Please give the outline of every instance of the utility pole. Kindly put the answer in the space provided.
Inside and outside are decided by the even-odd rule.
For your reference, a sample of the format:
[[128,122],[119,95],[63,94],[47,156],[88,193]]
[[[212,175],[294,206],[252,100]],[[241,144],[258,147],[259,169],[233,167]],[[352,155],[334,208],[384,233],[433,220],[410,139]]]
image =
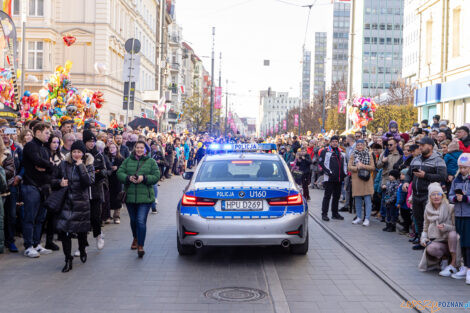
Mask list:
[[326,83],[324,80],[323,85],[323,99],[322,116],[322,129],[321,131],[325,130],[325,116],[326,98]]
[[211,92],[210,111],[210,117],[209,134],[212,134],[213,126],[213,120],[214,100],[214,63],[215,35],[215,27],[212,27],[212,32],[213,42],[212,46],[211,65]]
[[[159,98],[160,101],[163,97],[163,78],[164,74],[163,70],[164,60],[164,28],[166,16],[165,13],[165,9],[166,11],[165,5],[166,1],[161,1],[160,4],[160,12],[159,16],[160,20],[159,41],[160,46],[159,49],[160,66],[159,67],[159,87],[160,95],[159,93],[160,99]],[[165,116],[166,112],[165,112],[160,116],[158,125],[160,133],[162,131],[163,131],[162,125],[161,125]]]
[[225,95],[226,93],[226,100],[225,115],[224,136],[226,139],[227,134],[227,130],[228,116],[228,79],[226,79],[226,90]]
[[[221,72],[222,64],[222,52],[220,52],[219,59],[219,87],[222,87],[222,79],[221,75],[222,71]],[[218,128],[219,132],[219,136],[221,133],[221,110],[219,110],[217,115],[217,119],[219,127]],[[220,97],[222,97],[222,91],[220,91]],[[222,101],[222,99],[219,100]],[[221,108],[222,107],[218,108],[221,109]],[[220,105],[221,107],[221,102]]]
[[349,53],[348,82],[347,94],[346,115],[346,130],[349,129],[350,122],[348,113],[350,104],[352,104],[353,77],[354,50],[355,22],[355,12],[356,0],[351,0],[351,12],[350,17],[351,15],[350,30],[350,43],[349,47],[350,47]]
[[25,69],[25,50],[26,42],[25,38],[26,28],[26,2],[22,0],[21,5],[21,10],[22,30],[22,45],[21,50],[22,48],[21,59],[21,73],[20,92],[20,98],[22,97],[24,93]]

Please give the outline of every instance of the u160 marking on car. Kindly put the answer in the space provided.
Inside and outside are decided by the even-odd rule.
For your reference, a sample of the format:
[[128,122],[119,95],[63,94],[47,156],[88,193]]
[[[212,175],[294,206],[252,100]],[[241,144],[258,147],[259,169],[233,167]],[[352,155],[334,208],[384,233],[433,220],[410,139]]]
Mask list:
[[250,195],[249,193],[250,198],[266,198],[266,191],[250,191]]

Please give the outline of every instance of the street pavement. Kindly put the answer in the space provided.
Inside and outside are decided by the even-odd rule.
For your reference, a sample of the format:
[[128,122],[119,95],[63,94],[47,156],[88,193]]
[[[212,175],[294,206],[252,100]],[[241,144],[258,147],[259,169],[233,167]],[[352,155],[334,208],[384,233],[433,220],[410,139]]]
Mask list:
[[[28,259],[19,254],[6,253],[0,256],[0,313],[67,312],[241,312],[245,313],[362,312],[380,313],[391,312],[412,312],[411,309],[400,308],[401,300],[396,293],[336,241],[311,218],[309,223],[310,239],[310,250],[306,256],[291,255],[280,247],[264,248],[243,247],[235,248],[204,248],[193,256],[179,257],[176,248],[176,221],[175,208],[186,182],[179,177],[174,177],[161,183],[159,190],[159,215],[148,215],[146,253],[143,259],[138,259],[135,251],[129,250],[132,239],[127,214],[123,209],[121,225],[106,225],[104,229],[106,245],[102,251],[96,250],[93,238],[89,237],[88,260],[84,265],[76,258],[72,272],[60,273],[65,260],[61,251],[35,259]],[[328,226],[357,243],[357,248],[368,250],[363,252],[367,259],[380,263],[390,276],[408,290],[416,288],[423,293],[412,293],[419,299],[421,295],[434,295],[439,288],[443,294],[460,298],[470,295],[470,288],[460,288],[463,282],[437,277],[437,273],[424,274],[417,271],[418,253],[412,252],[405,238],[390,234],[384,234],[377,230],[378,222],[368,229],[350,227],[351,216],[342,222],[331,222]],[[265,293],[266,297],[250,302],[232,302],[216,300],[205,296],[207,291],[225,287],[255,288]],[[312,214],[318,214],[322,193],[314,191],[310,207]]]

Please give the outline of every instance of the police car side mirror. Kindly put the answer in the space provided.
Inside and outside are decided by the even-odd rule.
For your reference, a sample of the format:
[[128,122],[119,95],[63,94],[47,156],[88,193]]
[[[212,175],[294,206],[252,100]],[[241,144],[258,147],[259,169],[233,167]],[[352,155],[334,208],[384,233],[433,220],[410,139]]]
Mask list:
[[194,173],[195,172],[184,172],[182,176],[184,178],[182,179],[189,180],[192,178],[192,177]]

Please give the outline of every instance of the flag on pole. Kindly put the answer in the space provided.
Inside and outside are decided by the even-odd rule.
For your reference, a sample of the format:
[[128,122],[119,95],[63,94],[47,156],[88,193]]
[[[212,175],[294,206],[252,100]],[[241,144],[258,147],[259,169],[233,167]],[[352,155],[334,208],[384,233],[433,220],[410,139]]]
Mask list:
[[3,5],[2,10],[10,16],[12,16],[12,0],[3,0]]
[[346,96],[347,95],[345,91],[339,91],[338,94],[338,113],[342,113],[342,114],[346,113],[346,108],[345,104]]
[[296,114],[294,116],[294,126],[298,126],[299,120],[299,116],[300,115]]
[[285,130],[287,129],[287,121],[285,120],[283,120],[283,128],[282,126],[283,130]]
[[278,133],[278,124],[276,124],[275,127],[275,133]]
[[215,96],[214,109],[221,109],[222,107],[221,100],[222,102],[222,87],[215,87]]

